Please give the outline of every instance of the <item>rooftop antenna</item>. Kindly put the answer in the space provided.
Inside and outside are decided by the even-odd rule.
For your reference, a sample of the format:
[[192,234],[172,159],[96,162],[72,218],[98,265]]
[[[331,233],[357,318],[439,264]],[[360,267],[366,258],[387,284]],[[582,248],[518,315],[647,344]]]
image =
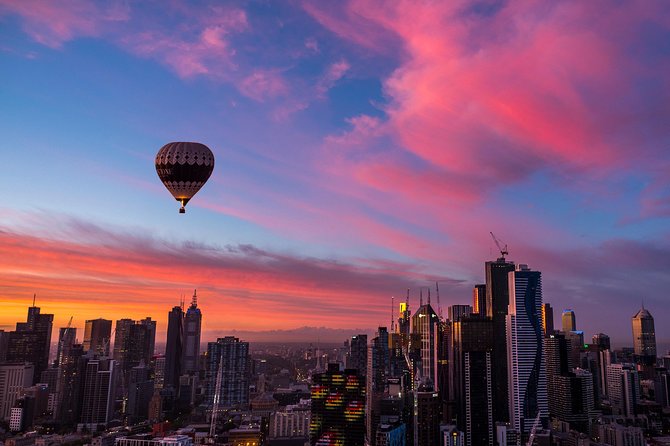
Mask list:
[[407,308],[409,308],[409,300],[410,294],[410,290],[409,288],[407,289],[406,300]]
[[442,318],[442,313],[440,301],[439,288],[438,281],[436,281],[436,291],[438,310],[438,314],[440,318],[441,320]]
[[430,288],[428,288],[428,303],[430,306],[431,302],[431,297]]
[[420,288],[420,307],[423,306],[423,299],[422,292],[422,288]]
[[391,317],[390,332],[393,333],[394,331],[394,296],[392,296],[391,311]]
[[36,294],[35,292],[33,298],[33,302],[32,306],[35,307]]
[[192,299],[191,307],[195,308],[196,306],[197,308],[197,289],[194,289],[194,293]]

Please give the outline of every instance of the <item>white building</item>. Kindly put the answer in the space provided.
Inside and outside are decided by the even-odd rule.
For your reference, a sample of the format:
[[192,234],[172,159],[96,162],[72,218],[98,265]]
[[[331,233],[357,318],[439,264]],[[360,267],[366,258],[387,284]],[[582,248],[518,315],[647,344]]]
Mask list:
[[0,366],[0,419],[9,421],[11,416],[11,410],[15,402],[21,395],[23,389],[31,386],[33,378],[34,368],[31,363],[2,363]]

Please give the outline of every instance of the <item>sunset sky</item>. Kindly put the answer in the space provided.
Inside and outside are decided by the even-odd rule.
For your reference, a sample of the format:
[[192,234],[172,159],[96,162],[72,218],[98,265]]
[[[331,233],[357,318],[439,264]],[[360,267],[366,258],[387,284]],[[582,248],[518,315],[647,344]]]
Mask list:
[[[183,1],[117,2],[0,0],[0,191],[0,329],[12,329],[16,320],[23,320],[34,293],[43,312],[56,313],[55,327],[64,326],[71,315],[77,328],[88,318],[155,317],[163,334],[169,309],[198,289],[206,339],[233,330],[259,331],[314,326],[367,329],[390,323],[392,295],[399,301],[411,287],[411,305],[416,309],[420,288],[440,283],[441,306],[471,302],[471,286],[484,281],[484,262],[498,256],[489,230],[509,245],[509,258],[543,272],[544,301],[553,305],[558,325],[562,308],[574,308],[579,330],[608,333],[617,344],[632,345],[630,318],[642,304],[654,315],[659,342],[670,338],[670,1],[535,1],[313,1],[189,2]],[[216,157],[215,173],[182,214],[156,175],[153,162],[157,149],[169,141],[198,141],[210,146]]]

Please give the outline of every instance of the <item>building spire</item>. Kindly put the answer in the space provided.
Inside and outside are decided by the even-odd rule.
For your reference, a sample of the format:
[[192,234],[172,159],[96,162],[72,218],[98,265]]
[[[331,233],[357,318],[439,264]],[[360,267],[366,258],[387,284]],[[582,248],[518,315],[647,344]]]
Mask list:
[[428,288],[428,305],[432,304],[431,303],[431,297],[430,288]]
[[197,289],[194,289],[194,293],[192,299],[191,306],[192,308],[196,308],[197,306]]
[[34,293],[32,306],[35,307],[36,295],[36,293]]
[[423,301],[422,288],[420,288],[420,307],[423,306]]

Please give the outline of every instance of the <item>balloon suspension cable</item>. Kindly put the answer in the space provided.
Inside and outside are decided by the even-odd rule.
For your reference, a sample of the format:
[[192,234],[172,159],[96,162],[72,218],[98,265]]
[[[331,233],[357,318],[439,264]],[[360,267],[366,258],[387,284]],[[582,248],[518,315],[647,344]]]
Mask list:
[[181,206],[179,210],[180,215],[185,213],[185,204],[183,198],[181,201],[180,199]]

